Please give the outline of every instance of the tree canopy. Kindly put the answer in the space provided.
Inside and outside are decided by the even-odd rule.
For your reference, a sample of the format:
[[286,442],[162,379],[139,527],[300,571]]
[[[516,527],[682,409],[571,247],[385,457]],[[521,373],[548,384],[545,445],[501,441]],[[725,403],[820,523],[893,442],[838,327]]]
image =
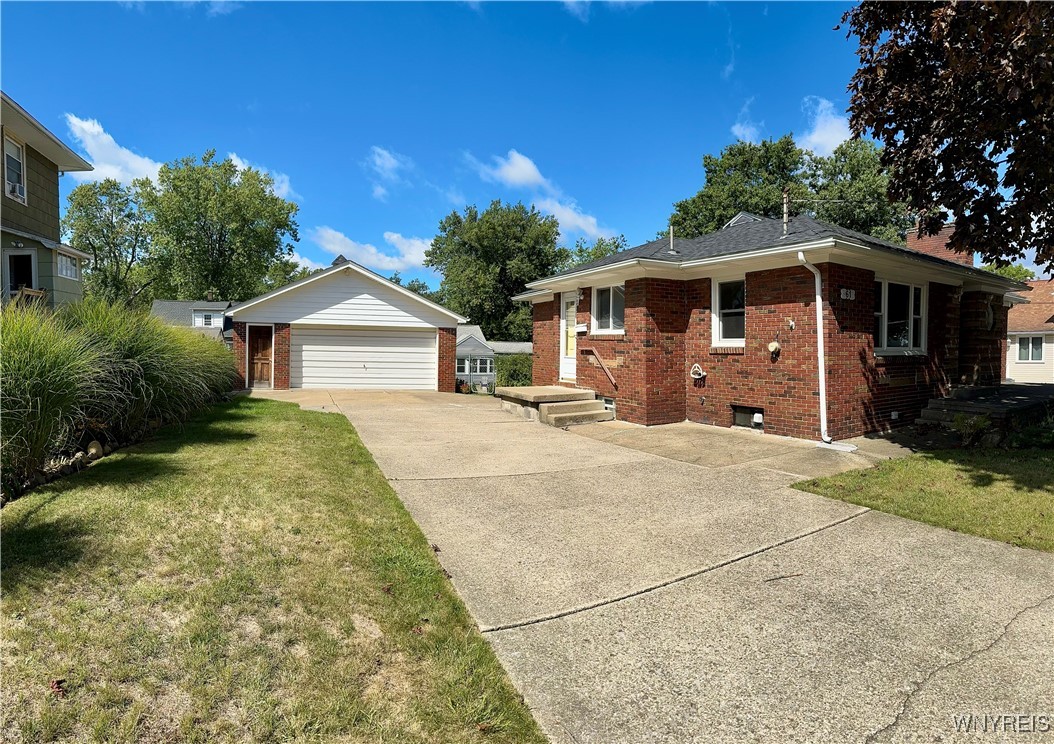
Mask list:
[[216,161],[214,151],[209,150],[199,160],[189,157],[161,166],[155,183],[145,179],[136,182],[142,206],[152,221],[153,242],[149,267],[157,295],[179,299],[199,299],[212,290],[220,298],[241,301],[256,295],[277,262],[291,255],[293,249],[286,239],[297,240],[296,205],[275,195],[270,175],[251,168],[240,168],[231,160]]
[[150,296],[142,291],[148,283],[141,263],[150,255],[150,222],[138,203],[136,190],[113,179],[81,184],[73,189],[68,198],[68,207],[62,222],[62,229],[72,247],[90,254],[93,258],[84,273],[84,292],[111,304],[143,302]]
[[561,261],[557,269],[562,271],[583,264],[595,261],[626,249],[628,245],[625,236],[621,234],[615,237],[608,237],[600,236],[592,243],[581,237],[577,239],[573,249],[561,248]]
[[1054,5],[1047,3],[962,2],[896,3],[865,1],[843,16],[849,35],[857,38],[860,67],[851,81],[850,124],[856,134],[870,133],[885,146],[881,162],[891,170],[889,193],[920,213],[922,231],[935,235],[950,217],[956,226],[948,242],[955,250],[980,252],[988,264],[1017,259],[1032,248],[1041,264],[1054,265]]
[[1027,267],[1019,264],[1005,264],[1001,266],[990,264],[985,264],[980,268],[1007,278],[1022,282],[1026,282],[1036,278],[1035,272]]
[[777,139],[753,143],[741,141],[728,146],[718,156],[706,155],[703,160],[705,179],[703,188],[693,197],[676,203],[670,221],[677,236],[690,238],[718,230],[741,210],[772,218],[782,218],[784,186],[789,189],[791,214],[810,213],[822,220],[887,240],[902,242],[904,234],[914,221],[905,204],[888,201],[889,171],[881,164],[881,151],[874,143],[864,140],[851,140],[843,143],[829,156],[820,156],[798,147],[790,134]]
[[566,252],[557,246],[559,231],[557,220],[521,203],[507,204],[495,199],[483,213],[474,206],[467,206],[462,214],[455,210],[440,221],[438,233],[426,253],[425,265],[440,271],[444,277],[439,290],[446,306],[478,323],[487,337],[499,340],[530,340],[532,331],[531,307],[511,301],[511,297],[523,291],[527,282],[554,273],[566,258]]

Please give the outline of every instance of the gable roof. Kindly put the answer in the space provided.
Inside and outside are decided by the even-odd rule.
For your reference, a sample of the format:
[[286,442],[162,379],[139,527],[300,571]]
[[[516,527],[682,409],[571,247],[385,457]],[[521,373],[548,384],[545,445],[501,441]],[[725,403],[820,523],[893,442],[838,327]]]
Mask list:
[[93,166],[77,154],[5,93],[0,92],[0,120],[5,128],[10,128],[12,133],[57,166],[60,171],[65,172],[94,170]]
[[742,256],[769,249],[786,248],[828,239],[834,239],[907,257],[1004,283],[1010,281],[989,272],[909,249],[903,246],[803,215],[792,217],[784,234],[782,220],[740,212],[720,230],[691,239],[674,238],[672,253],[669,238],[658,239],[526,284],[533,289],[543,286],[546,281],[579,273],[642,259],[668,263],[672,266],[705,259]]
[[192,326],[193,310],[211,311],[222,314],[232,303],[228,301],[190,301],[154,300],[151,306],[151,314],[159,317],[170,325],[177,325]]
[[227,315],[233,317],[236,313],[292,291],[297,291],[310,284],[343,271],[352,271],[398,292],[413,300],[453,318],[458,323],[465,323],[468,319],[408,289],[381,276],[350,260],[346,259],[327,268],[248,300],[232,305],[227,311]]
[[1009,333],[1032,332],[1054,333],[1054,278],[1045,280],[1035,280],[1027,282],[1032,290],[1024,294],[1028,301],[1028,304],[1015,304],[1010,308],[1008,318],[1008,329]]
[[461,323],[457,326],[456,333],[456,338],[458,344],[467,339],[473,337],[486,344],[486,339],[479,325]]

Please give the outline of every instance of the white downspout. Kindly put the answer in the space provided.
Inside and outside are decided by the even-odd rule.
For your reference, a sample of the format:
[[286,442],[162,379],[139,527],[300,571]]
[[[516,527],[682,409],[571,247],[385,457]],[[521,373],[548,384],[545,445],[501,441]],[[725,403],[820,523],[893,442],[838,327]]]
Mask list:
[[824,325],[821,274],[817,268],[806,260],[804,252],[798,251],[797,256],[800,263],[814,275],[817,337],[817,353],[819,392],[819,400],[821,431],[821,438],[824,443],[829,444],[833,441],[828,432],[827,415],[826,372],[824,344]]

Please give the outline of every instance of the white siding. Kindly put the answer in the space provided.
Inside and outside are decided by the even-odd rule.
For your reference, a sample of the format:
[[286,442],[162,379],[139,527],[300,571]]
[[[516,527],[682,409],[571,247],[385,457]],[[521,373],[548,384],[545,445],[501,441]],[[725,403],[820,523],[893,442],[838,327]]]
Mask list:
[[211,327],[223,327],[223,311],[205,311],[197,310],[193,312],[193,327],[205,327],[204,318],[206,314],[211,315]]
[[377,330],[295,326],[291,329],[290,352],[290,387],[301,388],[402,389],[437,390],[437,333],[433,330]]
[[283,293],[236,314],[236,321],[253,322],[400,328],[425,328],[452,327],[457,324],[454,319],[379,281],[363,275],[349,268]]
[[1007,352],[1007,377],[1017,382],[1048,383],[1054,382],[1054,335],[1046,335],[1044,338],[1042,362],[1024,362],[1018,361],[1019,345],[1018,347],[1019,336],[1010,336]]

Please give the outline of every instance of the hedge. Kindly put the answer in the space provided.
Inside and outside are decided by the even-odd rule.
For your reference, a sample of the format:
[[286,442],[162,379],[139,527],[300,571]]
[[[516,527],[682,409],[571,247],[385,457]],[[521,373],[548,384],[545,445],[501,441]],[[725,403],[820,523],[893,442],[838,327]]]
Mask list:
[[71,453],[94,439],[114,445],[137,440],[153,426],[182,421],[230,391],[235,374],[232,354],[222,343],[186,328],[169,327],[152,315],[97,301],[85,301],[54,312],[36,303],[5,305],[0,312],[0,482],[5,500],[21,493],[52,460]]
[[531,354],[495,355],[496,386],[530,386],[532,382],[532,368],[533,358]]

